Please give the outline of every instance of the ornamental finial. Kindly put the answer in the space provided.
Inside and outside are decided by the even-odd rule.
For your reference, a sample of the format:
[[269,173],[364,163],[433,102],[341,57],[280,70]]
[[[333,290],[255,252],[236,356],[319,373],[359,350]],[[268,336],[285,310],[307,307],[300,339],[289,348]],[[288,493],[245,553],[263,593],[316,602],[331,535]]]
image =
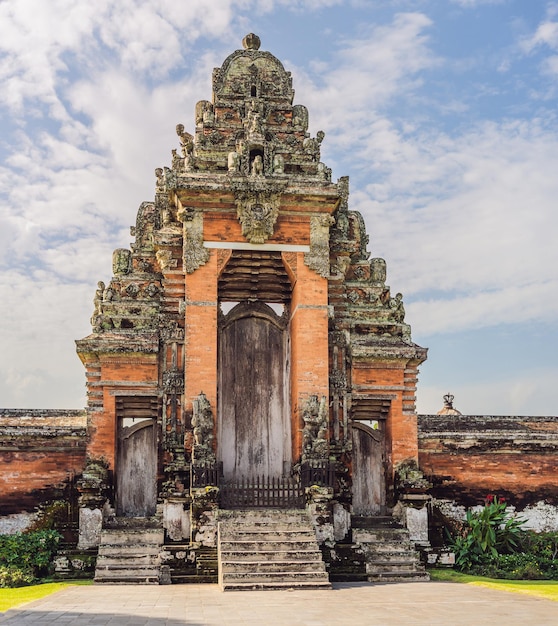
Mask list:
[[249,33],[243,38],[242,43],[244,49],[251,50],[259,50],[261,43],[261,41],[259,37],[253,33]]

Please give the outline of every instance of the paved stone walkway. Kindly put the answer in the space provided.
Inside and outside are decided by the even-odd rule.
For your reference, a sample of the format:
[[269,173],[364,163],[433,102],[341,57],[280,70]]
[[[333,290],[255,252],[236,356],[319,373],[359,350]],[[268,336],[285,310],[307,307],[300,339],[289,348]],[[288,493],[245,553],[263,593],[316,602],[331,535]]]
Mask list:
[[451,583],[424,582],[380,585],[352,584],[335,584],[333,590],[289,591],[221,592],[216,585],[183,585],[159,586],[101,585],[71,587],[47,597],[0,615],[0,624],[16,626],[31,624],[39,625],[154,626],[267,626],[396,626],[400,625],[457,626],[542,626],[558,624],[558,602],[466,585]]

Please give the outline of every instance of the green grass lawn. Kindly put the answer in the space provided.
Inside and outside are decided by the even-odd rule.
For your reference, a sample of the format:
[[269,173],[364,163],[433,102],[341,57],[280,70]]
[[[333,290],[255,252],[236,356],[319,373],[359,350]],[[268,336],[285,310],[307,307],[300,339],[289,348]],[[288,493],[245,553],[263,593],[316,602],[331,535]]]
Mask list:
[[41,598],[75,584],[91,584],[91,581],[74,581],[70,582],[53,582],[16,588],[0,589],[0,612],[4,612],[19,605],[27,603]]
[[448,569],[435,569],[429,571],[432,580],[437,581],[463,583],[486,587],[498,590],[519,593],[543,598],[555,601],[558,601],[558,581],[536,580],[538,581],[524,580],[514,580],[494,579],[485,577],[468,575]]

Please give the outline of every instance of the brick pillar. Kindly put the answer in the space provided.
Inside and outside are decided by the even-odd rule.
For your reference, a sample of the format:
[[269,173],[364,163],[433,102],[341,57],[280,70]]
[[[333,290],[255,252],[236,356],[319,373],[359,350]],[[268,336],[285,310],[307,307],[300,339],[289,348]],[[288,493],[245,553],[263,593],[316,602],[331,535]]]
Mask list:
[[293,459],[299,459],[302,447],[302,422],[301,405],[310,395],[325,396],[328,400],[329,382],[328,351],[328,283],[326,278],[320,276],[304,264],[304,253],[297,253],[296,266],[297,279],[292,292],[291,311],[291,388],[293,455]]
[[193,273],[185,275],[185,293],[186,297],[185,316],[185,409],[189,415],[192,410],[192,401],[202,390],[207,397],[216,416],[217,404],[217,283],[218,279],[217,260],[217,251],[212,249],[209,261],[197,269]]

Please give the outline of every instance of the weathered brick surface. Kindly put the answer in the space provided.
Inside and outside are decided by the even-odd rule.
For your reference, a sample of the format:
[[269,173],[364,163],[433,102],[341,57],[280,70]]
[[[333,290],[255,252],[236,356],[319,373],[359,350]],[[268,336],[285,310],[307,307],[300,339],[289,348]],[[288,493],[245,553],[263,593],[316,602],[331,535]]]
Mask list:
[[85,411],[0,409],[0,515],[7,515],[33,509],[38,503],[58,497],[64,491],[67,481],[82,471],[85,463],[86,428],[87,417]]
[[481,502],[487,493],[494,493],[507,497],[513,504],[522,505],[546,499],[558,505],[558,417],[437,415],[419,415],[419,460],[421,468],[434,482],[433,494],[437,497],[456,499],[466,505]]

